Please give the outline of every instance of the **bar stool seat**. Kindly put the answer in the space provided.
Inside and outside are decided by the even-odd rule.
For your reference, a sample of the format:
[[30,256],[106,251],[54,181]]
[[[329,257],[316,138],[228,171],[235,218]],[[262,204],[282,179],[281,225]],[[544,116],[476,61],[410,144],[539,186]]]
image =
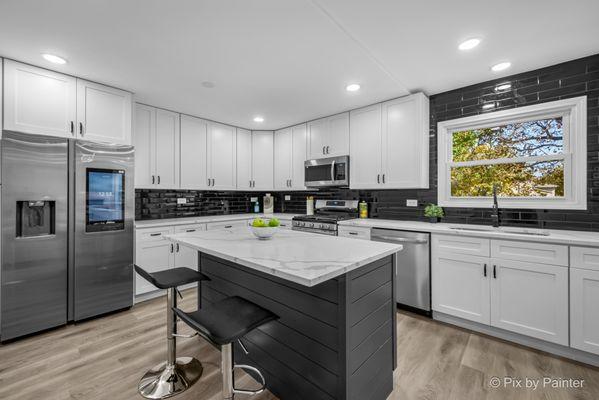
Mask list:
[[192,357],[176,357],[176,337],[192,337],[177,334],[177,318],[173,310],[177,305],[177,286],[210,279],[194,269],[181,267],[149,273],[135,264],[135,269],[138,274],[158,288],[167,290],[167,360],[155,366],[145,373],[139,382],[138,391],[143,397],[151,399],[161,399],[173,396],[184,391],[196,382],[201,376],[203,372],[203,366],[198,360]]
[[[177,316],[204,337],[221,348],[221,371],[223,378],[223,399],[228,400],[233,399],[235,393],[248,394],[257,394],[265,390],[265,379],[259,370],[249,365],[237,365],[233,363],[232,343],[238,341],[243,351],[248,354],[247,350],[240,339],[248,333],[261,326],[279,318],[274,313],[247,300],[237,296],[232,296],[193,312],[185,312],[176,308],[174,310]],[[255,390],[246,390],[234,388],[233,369],[238,368],[252,371],[258,375],[262,381],[262,388]]]

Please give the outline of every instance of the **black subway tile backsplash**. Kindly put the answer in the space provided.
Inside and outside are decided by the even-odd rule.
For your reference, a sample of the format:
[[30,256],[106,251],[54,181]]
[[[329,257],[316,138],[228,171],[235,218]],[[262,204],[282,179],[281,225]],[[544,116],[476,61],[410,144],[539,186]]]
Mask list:
[[[313,196],[317,199],[339,198],[364,200],[368,202],[370,217],[409,220],[427,220],[424,216],[424,207],[429,203],[437,203],[437,166],[436,157],[437,123],[445,120],[482,114],[482,104],[496,102],[495,110],[506,109],[587,94],[588,129],[587,133],[588,157],[588,210],[532,210],[528,209],[502,210],[502,221],[505,225],[537,228],[599,231],[599,54],[540,69],[494,80],[430,96],[430,188],[418,190],[366,190],[328,189],[316,191],[272,193],[275,198],[275,212],[305,213],[306,196]],[[136,194],[136,219],[165,218],[251,212],[254,207],[249,198],[258,197],[261,204],[264,193],[175,190],[153,190],[137,189]],[[444,222],[491,225],[490,211],[485,209],[446,208]],[[495,93],[495,85],[510,82],[513,86],[504,92]],[[418,207],[406,207],[407,199],[418,199]],[[184,205],[177,205],[177,197],[186,197],[189,202]],[[284,195],[290,196],[291,200],[285,201]]]

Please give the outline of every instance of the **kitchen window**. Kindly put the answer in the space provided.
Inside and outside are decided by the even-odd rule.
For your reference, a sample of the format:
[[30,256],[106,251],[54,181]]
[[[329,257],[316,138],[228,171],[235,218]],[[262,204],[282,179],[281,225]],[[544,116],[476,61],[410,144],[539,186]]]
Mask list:
[[586,96],[484,114],[438,123],[438,205],[452,207],[491,207],[493,186],[497,188],[499,206],[504,208],[567,209],[586,209]]

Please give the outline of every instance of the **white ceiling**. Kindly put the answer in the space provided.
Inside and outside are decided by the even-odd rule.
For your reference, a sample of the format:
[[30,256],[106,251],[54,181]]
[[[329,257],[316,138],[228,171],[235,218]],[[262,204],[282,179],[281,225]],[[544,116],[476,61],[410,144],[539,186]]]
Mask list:
[[[0,55],[134,91],[137,101],[252,129],[275,129],[420,90],[430,95],[447,90],[584,56],[599,53],[598,0],[525,0],[481,1],[465,0],[426,0],[412,1],[384,0],[105,0],[1,0],[0,5]],[[460,41],[474,36],[484,39],[479,47],[466,53],[456,50]],[[65,66],[51,65],[39,56],[46,51],[69,59]],[[512,68],[500,74],[489,71],[490,65],[503,60],[512,61]],[[363,87],[358,93],[348,93],[343,89],[349,82],[359,82]],[[259,124],[251,121],[255,115],[263,115],[266,122]],[[201,86],[204,81],[214,82],[214,89]]]

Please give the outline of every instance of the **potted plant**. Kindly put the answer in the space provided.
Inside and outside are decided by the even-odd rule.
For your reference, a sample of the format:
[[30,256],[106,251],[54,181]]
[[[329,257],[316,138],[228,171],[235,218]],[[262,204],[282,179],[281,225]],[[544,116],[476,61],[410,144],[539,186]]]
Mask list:
[[425,216],[428,217],[431,223],[436,223],[440,221],[440,220],[444,215],[444,213],[443,208],[434,204],[430,204],[426,206],[425,211]]

